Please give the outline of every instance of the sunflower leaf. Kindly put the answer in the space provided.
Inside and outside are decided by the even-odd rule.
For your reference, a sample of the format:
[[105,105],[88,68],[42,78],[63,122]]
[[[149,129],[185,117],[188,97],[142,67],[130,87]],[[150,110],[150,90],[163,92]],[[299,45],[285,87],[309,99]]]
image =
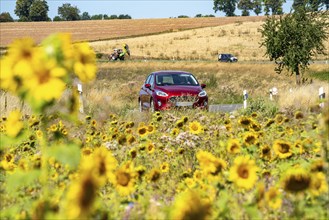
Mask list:
[[65,165],[70,165],[68,166],[72,169],[75,169],[78,165],[80,161],[80,147],[76,144],[71,144],[73,143],[70,144],[54,146],[53,146],[48,149],[47,150],[46,154],[51,157],[53,157],[58,161],[64,164]]

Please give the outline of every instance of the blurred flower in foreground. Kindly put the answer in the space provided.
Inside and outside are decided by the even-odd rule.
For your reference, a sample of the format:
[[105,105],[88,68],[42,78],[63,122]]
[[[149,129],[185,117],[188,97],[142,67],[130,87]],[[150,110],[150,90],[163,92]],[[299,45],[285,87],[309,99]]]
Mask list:
[[71,34],[58,33],[49,36],[43,40],[38,47],[31,38],[25,38],[16,40],[8,47],[8,54],[1,59],[0,88],[10,92],[24,100],[27,100],[35,112],[42,112],[44,108],[52,104],[61,97],[67,85],[72,83],[75,76],[69,73],[75,73],[82,82],[87,82],[95,78],[97,68],[96,63],[95,53],[87,43],[82,43],[74,45],[71,41]]
[[289,169],[283,176],[281,181],[284,190],[291,193],[299,193],[307,190],[310,189],[311,183],[311,175],[305,169],[301,168]]
[[21,113],[18,111],[12,111],[8,117],[5,126],[6,124],[6,131],[7,135],[14,138],[15,137],[19,134],[23,127],[23,123],[21,119]]
[[207,200],[203,200],[197,192],[191,190],[187,190],[181,194],[176,197],[171,213],[170,219],[180,220],[187,219],[197,219],[199,220],[210,219],[211,211],[211,205]]

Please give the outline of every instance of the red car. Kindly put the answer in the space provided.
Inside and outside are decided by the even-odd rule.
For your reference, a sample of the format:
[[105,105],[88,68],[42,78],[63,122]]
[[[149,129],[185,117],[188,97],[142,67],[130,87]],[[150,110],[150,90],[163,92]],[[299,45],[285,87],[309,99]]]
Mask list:
[[200,85],[196,78],[191,73],[183,71],[171,71],[167,70],[163,71],[152,72],[146,79],[139,93],[139,99],[138,97],[140,111],[149,109],[152,111],[156,111],[182,107],[184,107],[208,109],[208,97],[206,91],[203,89],[207,86],[204,84]]

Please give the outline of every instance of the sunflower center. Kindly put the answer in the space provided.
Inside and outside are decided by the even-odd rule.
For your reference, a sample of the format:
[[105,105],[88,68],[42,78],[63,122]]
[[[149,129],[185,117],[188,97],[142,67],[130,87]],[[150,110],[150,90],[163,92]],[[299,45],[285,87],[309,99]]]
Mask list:
[[299,192],[302,191],[306,189],[310,186],[311,181],[310,177],[306,176],[293,176],[288,179],[285,185],[285,189],[289,191],[295,192]]
[[106,172],[106,167],[104,161],[101,161],[100,164],[99,169],[99,173],[101,176],[105,174]]
[[281,153],[285,153],[289,152],[289,145],[285,144],[281,144],[280,147],[280,151]]
[[94,199],[95,193],[95,186],[92,180],[91,179],[87,179],[83,182],[82,186],[83,192],[81,195],[80,202],[80,206],[84,209],[88,209],[89,207],[92,203]]
[[191,126],[191,128],[193,131],[197,131],[198,129],[198,125],[194,124]]
[[244,166],[240,166],[238,170],[238,174],[241,178],[246,179],[249,177],[249,169],[248,171],[247,167]]
[[129,183],[131,178],[129,174],[129,173],[124,172],[120,172],[117,176],[117,181],[119,185],[123,186],[127,186]]

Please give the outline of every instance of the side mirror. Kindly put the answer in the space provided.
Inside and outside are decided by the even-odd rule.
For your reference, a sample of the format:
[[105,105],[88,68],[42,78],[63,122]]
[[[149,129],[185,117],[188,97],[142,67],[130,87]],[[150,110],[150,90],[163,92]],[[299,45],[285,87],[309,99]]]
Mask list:
[[151,89],[151,84],[145,84],[145,88]]
[[206,84],[201,84],[201,88],[203,89],[206,88]]

